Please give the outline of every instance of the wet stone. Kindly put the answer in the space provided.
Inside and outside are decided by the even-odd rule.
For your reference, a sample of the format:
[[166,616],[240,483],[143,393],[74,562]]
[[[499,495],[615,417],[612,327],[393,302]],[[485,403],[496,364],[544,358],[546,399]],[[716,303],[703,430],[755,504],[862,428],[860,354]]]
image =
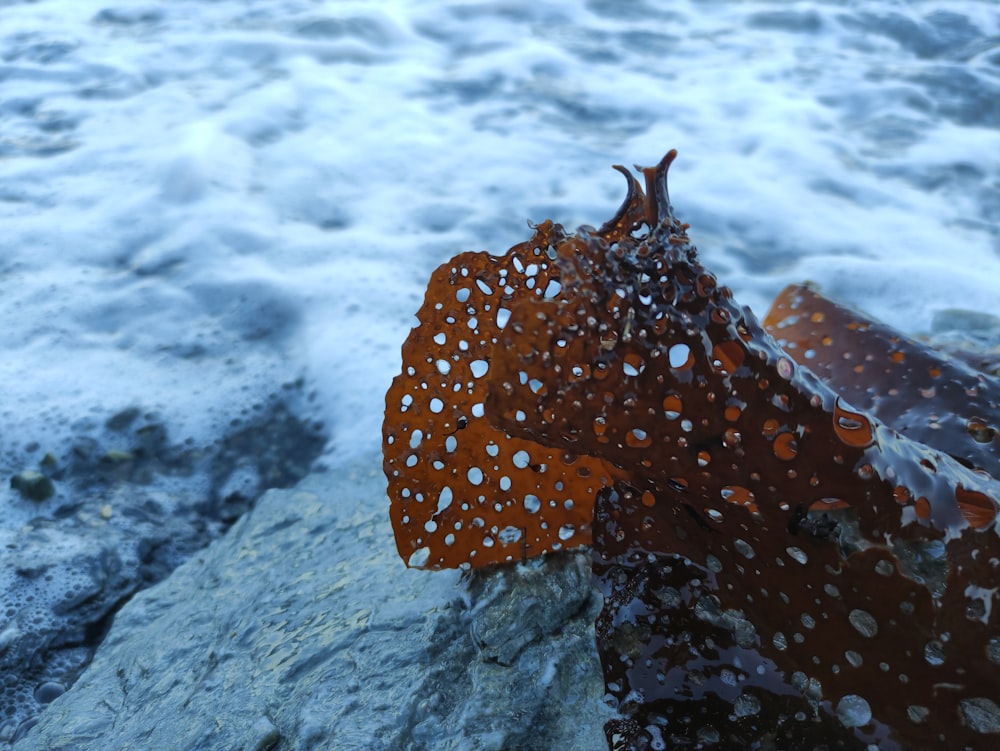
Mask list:
[[[270,491],[220,539],[122,608],[88,670],[38,717],[17,731],[17,751],[105,751],[111,748],[265,751],[278,748],[323,750],[356,749],[451,748],[456,737],[483,751],[554,748],[607,751],[602,727],[611,714],[602,701],[605,689],[594,645],[593,625],[600,602],[591,589],[589,552],[563,554],[470,575],[405,570],[391,544],[392,534],[377,456],[326,474],[312,474],[294,489]],[[44,686],[43,700],[57,692],[56,686]]]

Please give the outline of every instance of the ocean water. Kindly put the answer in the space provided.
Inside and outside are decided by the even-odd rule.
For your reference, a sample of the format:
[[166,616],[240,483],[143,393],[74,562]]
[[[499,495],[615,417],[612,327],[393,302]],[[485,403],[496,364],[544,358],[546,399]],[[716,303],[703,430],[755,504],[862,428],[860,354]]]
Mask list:
[[315,409],[331,433],[330,459],[378,447],[383,393],[400,362],[398,353],[432,268],[463,249],[500,252],[529,236],[528,220],[597,225],[611,216],[624,194],[624,183],[611,164],[654,163],[670,147],[681,152],[671,174],[671,198],[710,268],[760,315],[783,284],[812,278],[829,294],[915,334],[931,329],[937,311],[957,307],[1000,315],[1000,8],[992,1],[843,2],[615,1],[386,2],[234,0],[151,3],[98,0],[5,1],[0,6],[0,276],[2,457],[13,463],[25,445],[68,440],[77,422],[139,404],[162,413],[177,437],[210,437],[270,388],[301,375],[316,393]]

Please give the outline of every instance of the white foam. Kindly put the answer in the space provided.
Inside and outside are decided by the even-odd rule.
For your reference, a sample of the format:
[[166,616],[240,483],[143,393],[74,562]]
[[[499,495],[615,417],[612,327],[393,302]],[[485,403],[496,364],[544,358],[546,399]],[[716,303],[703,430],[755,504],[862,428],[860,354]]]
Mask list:
[[[671,196],[710,268],[760,315],[784,283],[813,278],[829,293],[909,331],[927,330],[935,309],[964,306],[996,313],[1000,290],[995,176],[1000,170],[1000,145],[988,40],[1000,27],[989,2],[866,3],[863,11],[835,4],[649,2],[641,15],[613,2],[494,3],[184,2],[138,6],[88,0],[45,0],[4,6],[0,156],[2,407],[5,455],[66,439],[81,416],[100,417],[135,403],[162,411],[174,432],[208,440],[244,408],[302,371],[318,390],[317,409],[332,431],[331,458],[378,447],[383,395],[399,365],[399,350],[432,268],[461,250],[503,250],[528,236],[527,220],[598,225],[616,210],[625,186],[610,164],[653,163],[671,146],[681,151],[671,175]],[[933,12],[963,15],[979,37],[924,58],[859,15],[903,13],[928,34],[948,24]],[[969,77],[985,91],[978,109]]]

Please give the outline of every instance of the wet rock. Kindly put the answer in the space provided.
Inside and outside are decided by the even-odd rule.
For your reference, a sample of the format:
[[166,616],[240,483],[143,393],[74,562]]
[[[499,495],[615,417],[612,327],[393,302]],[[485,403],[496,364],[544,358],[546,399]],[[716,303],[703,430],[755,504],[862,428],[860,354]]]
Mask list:
[[54,699],[35,725],[14,747],[16,751],[121,748],[365,749],[606,749],[602,726],[609,713],[601,701],[604,691],[593,637],[593,621],[600,604],[591,589],[588,552],[565,554],[526,565],[480,571],[464,580],[459,573],[406,570],[395,551],[378,459],[373,457],[356,467],[310,476],[294,489],[268,492],[226,535],[175,571],[167,580],[136,595],[120,612],[90,667],[71,689]]
[[247,415],[211,446],[173,439],[167,422],[155,413],[133,405],[105,418],[80,420],[73,443],[61,448],[29,444],[19,453],[7,446],[0,446],[9,466],[38,466],[13,476],[10,490],[0,494],[5,523],[0,526],[0,750],[28,732],[38,713],[55,698],[55,686],[70,687],[89,662],[117,610],[138,591],[167,577],[176,567],[217,538],[269,488],[291,486],[306,474],[327,442],[322,427],[300,416],[307,410],[299,382],[289,384],[269,402],[247,409]]

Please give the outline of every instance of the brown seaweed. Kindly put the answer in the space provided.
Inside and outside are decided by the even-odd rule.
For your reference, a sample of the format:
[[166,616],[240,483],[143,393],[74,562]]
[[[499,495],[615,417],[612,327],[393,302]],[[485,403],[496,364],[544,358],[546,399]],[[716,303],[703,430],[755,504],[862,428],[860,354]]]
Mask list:
[[762,324],[793,359],[811,370],[850,403],[874,415],[904,435],[949,454],[966,465],[984,470],[994,477],[1000,477],[1000,381],[921,342],[905,336],[886,325],[828,299],[810,285],[790,285],[779,294]]
[[[384,466],[391,500],[390,515],[400,556],[413,568],[444,568],[505,562],[590,543],[594,499],[599,488],[609,485],[617,472],[603,460],[560,449],[556,450],[496,428],[484,413],[496,357],[497,341],[509,320],[511,307],[521,300],[544,299],[555,282],[549,258],[538,251],[537,244],[527,243],[498,258],[482,252],[461,254],[434,271],[415,327],[403,345],[403,372],[395,378],[387,395],[383,435]],[[549,224],[537,228],[540,235],[552,230]]]
[[[629,195],[611,223],[570,234],[548,221],[503,259],[465,253],[437,272],[404,355],[404,371],[387,397],[386,462],[397,542],[404,560],[428,547],[417,563],[444,567],[507,560],[547,548],[585,541],[585,514],[593,507],[593,574],[606,599],[596,629],[608,691],[623,719],[608,727],[612,748],[812,748],[821,742],[836,748],[974,747],[1000,726],[996,697],[1000,681],[1000,553],[996,517],[1000,486],[989,475],[896,431],[796,363],[700,262],[669,202],[665,181],[673,151],[654,169],[645,169],[646,193],[627,171]],[[424,518],[454,533],[450,546],[420,532]],[[527,536],[502,535],[545,512]],[[480,377],[468,371],[473,356],[489,364]],[[472,326],[468,319],[495,321],[502,308],[504,325]],[[574,531],[562,542],[551,535],[555,524]],[[470,303],[479,279],[492,291]],[[446,484],[454,495],[443,506],[438,497]],[[568,522],[563,497],[580,516]],[[478,482],[461,481],[472,467]],[[430,345],[444,331],[445,345]]]

